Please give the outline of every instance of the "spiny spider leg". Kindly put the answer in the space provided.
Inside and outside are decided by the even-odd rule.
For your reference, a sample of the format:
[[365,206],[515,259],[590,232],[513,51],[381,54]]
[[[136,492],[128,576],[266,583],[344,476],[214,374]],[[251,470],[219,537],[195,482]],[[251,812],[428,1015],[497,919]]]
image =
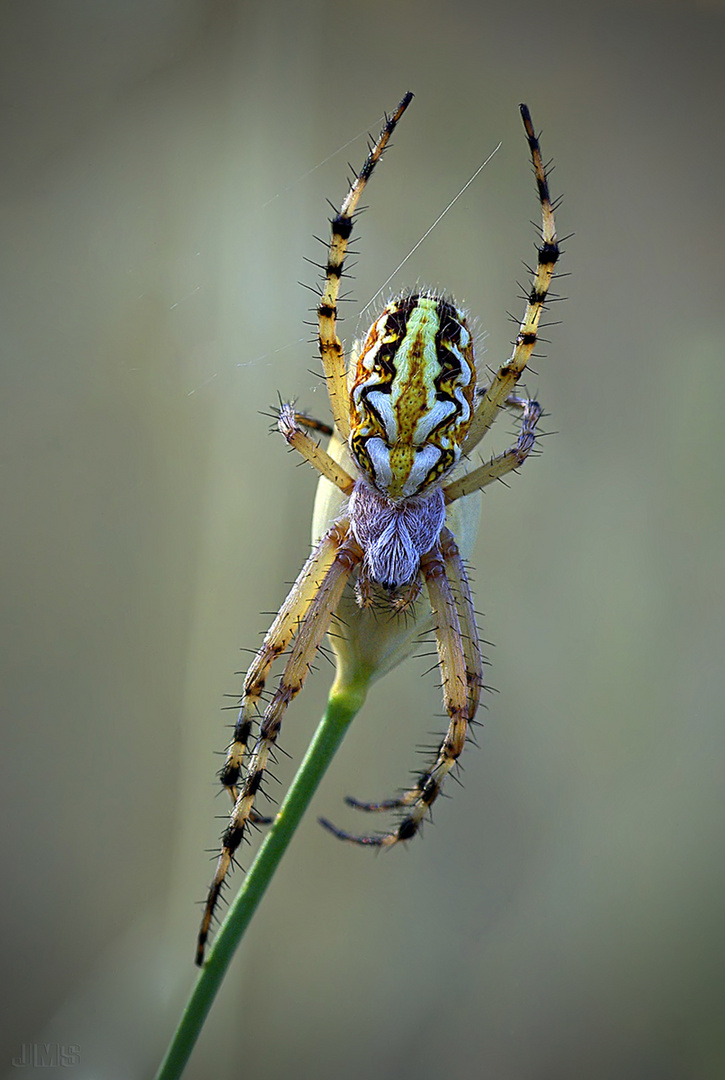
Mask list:
[[535,134],[528,107],[522,104],[520,109],[529,145],[542,213],[542,243],[538,250],[538,262],[527,304],[510,360],[495,375],[476,410],[471,426],[462,448],[464,454],[469,453],[480,441],[495,419],[498,411],[514,388],[530,358],[536,343],[538,326],[559,254],[553,209],[548,186],[547,174],[543,164],[539,142]]
[[459,619],[465,664],[468,696],[467,715],[470,721],[474,718],[478,707],[483,686],[483,663],[480,640],[473,599],[466,569],[459,549],[452,532],[445,526],[441,533],[440,541],[448,579],[452,590]]
[[[468,693],[467,714],[469,720],[474,717],[477,710],[483,685],[483,664],[480,647],[480,641],[471,591],[464,564],[452,533],[445,527],[441,533],[441,547],[460,623],[461,638],[465,662]],[[405,807],[416,801],[421,789],[417,787],[398,797],[378,802],[364,802],[349,796],[344,799],[347,805],[366,812],[388,811]]]
[[336,331],[337,302],[344,261],[353,226],[353,216],[363,191],[398,122],[413,98],[413,94],[409,92],[403,97],[392,117],[388,118],[376,142],[372,147],[361,170],[354,180],[337,214],[332,220],[332,237],[330,245],[321,300],[317,309],[319,324],[319,348],[335,423],[343,438],[347,439],[350,433],[349,400],[344,352]]
[[334,559],[346,532],[347,522],[341,521],[326,533],[308,558],[283,605],[264,639],[247,672],[244,682],[241,705],[232,740],[228,748],[226,761],[219,774],[222,785],[229,791],[234,804],[239,796],[237,787],[246,749],[269,671],[275,659],[283,653],[296,633],[301,621],[313,600]]
[[298,425],[317,432],[321,435],[328,438],[332,436],[334,430],[332,426],[306,414],[295,411],[294,416],[296,424]]
[[271,752],[278,738],[284,714],[289,704],[302,688],[310,667],[339,603],[344,589],[354,568],[362,557],[362,551],[354,539],[334,526],[327,535],[333,539],[337,551],[299,627],[279,684],[264,714],[259,733],[240,792],[222,838],[222,846],[214,877],[209,890],[197,943],[196,964],[202,966],[205,946],[219,895],[251,814],[255,797],[260,788]]
[[448,503],[482,488],[521,466],[533,449],[536,439],[536,425],[542,414],[542,409],[538,402],[532,400],[523,403],[523,413],[517,443],[506,451],[494,457],[491,461],[480,466],[444,487],[444,497]]
[[[433,766],[421,776],[417,785],[399,799],[379,804],[354,804],[363,809],[412,807],[394,831],[386,834],[359,836],[341,830],[325,819],[320,823],[340,839],[367,846],[388,847],[400,841],[410,839],[417,833],[422,821],[440,792],[443,780],[458,759],[464,747],[469,717],[469,703],[478,695],[469,681],[455,593],[446,572],[446,564],[452,564],[460,555],[451,535],[446,541],[446,550],[435,549],[421,559],[421,571],[425,580],[433,612],[445,706],[450,718],[448,730],[439,747]],[[468,638],[471,648],[477,643],[477,636]],[[461,562],[455,572],[465,572]]]
[[304,432],[299,424],[293,404],[284,403],[279,407],[278,428],[290,447],[297,451],[323,476],[334,484],[346,494],[350,494],[354,486],[354,480],[345,469],[308,435]]
[[[344,801],[350,807],[366,812],[381,812],[399,809],[414,802],[417,796],[417,791],[411,790],[399,797],[377,802],[363,802],[351,796],[345,796]],[[340,831],[333,827],[332,830],[336,836],[346,839],[357,839],[346,834],[343,836]],[[329,828],[329,824],[325,821],[322,822]]]
[[[521,397],[514,393],[510,393],[501,406],[515,412],[522,412],[524,408],[528,403],[528,399]],[[476,388],[476,402],[480,403],[485,396],[489,388],[489,384],[484,384]]]

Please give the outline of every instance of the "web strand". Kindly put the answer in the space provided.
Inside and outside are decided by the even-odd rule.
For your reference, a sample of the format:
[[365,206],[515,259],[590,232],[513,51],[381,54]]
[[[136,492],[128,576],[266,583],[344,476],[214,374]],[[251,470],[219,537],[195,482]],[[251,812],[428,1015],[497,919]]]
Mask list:
[[419,248],[447,213],[475,180],[483,169],[492,159],[503,143],[499,142],[497,146],[478,168],[466,183],[435,220],[412,249],[398,265],[368,302],[362,309],[360,315],[364,314],[395,276],[402,267]]

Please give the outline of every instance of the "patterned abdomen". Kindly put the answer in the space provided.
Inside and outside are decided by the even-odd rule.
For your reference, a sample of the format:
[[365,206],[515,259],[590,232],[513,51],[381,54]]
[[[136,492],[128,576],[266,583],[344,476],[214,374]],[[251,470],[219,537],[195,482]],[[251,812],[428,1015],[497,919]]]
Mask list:
[[441,479],[460,460],[460,448],[471,424],[476,375],[471,336],[463,312],[442,298],[426,295],[407,295],[392,300],[370,330],[359,354],[351,390],[351,451],[361,469],[378,490],[396,500],[420,494]]

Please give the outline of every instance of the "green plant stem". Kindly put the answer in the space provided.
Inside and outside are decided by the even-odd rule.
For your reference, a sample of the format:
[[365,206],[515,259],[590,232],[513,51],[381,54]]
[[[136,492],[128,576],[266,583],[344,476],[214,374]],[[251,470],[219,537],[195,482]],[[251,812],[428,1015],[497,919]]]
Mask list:
[[229,908],[186,1006],[165,1057],[157,1074],[157,1080],[177,1080],[182,1074],[233,956],[270,881],[309,803],[344,736],[350,723],[363,704],[367,688],[367,680],[341,686],[336,682],[331,691],[326,710],[278,813],[255,857],[239,893]]

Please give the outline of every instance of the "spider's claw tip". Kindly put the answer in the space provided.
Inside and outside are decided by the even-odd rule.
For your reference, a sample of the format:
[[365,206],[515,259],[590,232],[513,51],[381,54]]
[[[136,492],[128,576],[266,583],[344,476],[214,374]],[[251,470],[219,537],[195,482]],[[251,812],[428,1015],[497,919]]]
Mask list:
[[341,831],[328,820],[322,817],[318,817],[318,823],[327,830],[340,839],[344,839],[347,837]]

